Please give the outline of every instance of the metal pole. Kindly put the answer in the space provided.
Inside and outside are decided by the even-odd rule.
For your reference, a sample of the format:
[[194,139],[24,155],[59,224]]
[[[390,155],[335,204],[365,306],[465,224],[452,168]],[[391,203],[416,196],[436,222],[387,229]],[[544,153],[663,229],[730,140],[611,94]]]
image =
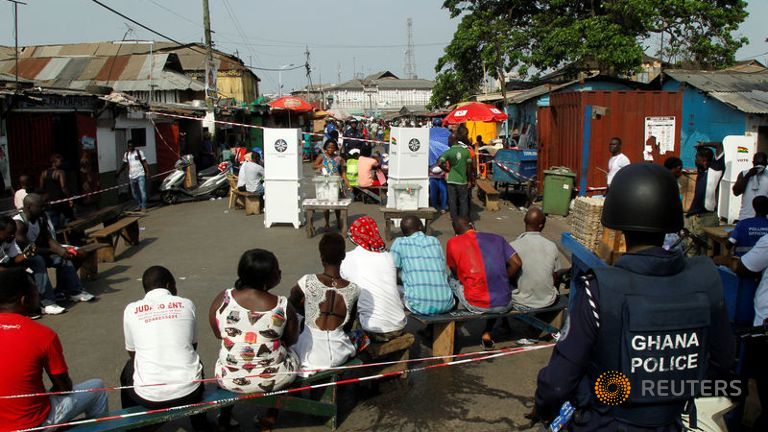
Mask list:
[[281,97],[282,97],[282,68],[278,73],[278,86],[279,84],[278,92],[278,96]]
[[[210,23],[209,4],[208,0],[203,0],[203,12],[204,34],[206,47],[207,57],[207,64],[206,71],[212,62],[213,58],[212,47],[211,30]],[[206,93],[206,104],[209,111],[213,109],[213,101],[211,97]]]
[[18,60],[19,51],[18,40],[18,5],[20,4],[24,5],[28,4],[17,0],[7,0],[14,4],[14,43],[15,51],[14,49],[15,72],[15,87],[17,91],[19,87],[18,82],[19,75]]
[[153,48],[154,42],[153,40],[150,44],[150,62],[149,81],[149,85],[150,89],[149,94],[150,95],[149,100],[150,105],[153,101],[153,67],[154,69]]

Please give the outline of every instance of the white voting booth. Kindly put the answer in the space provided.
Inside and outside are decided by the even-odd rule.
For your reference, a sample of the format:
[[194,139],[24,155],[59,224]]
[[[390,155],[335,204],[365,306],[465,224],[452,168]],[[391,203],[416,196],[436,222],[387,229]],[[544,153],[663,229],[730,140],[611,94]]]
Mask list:
[[264,188],[265,212],[264,223],[266,228],[270,228],[273,223],[282,223],[293,224],[297,230],[303,223],[303,213],[301,209],[301,190],[300,183],[303,175],[302,164],[302,151],[299,129],[286,129],[264,128],[264,147],[265,181]]
[[738,135],[725,137],[723,141],[723,148],[725,159],[725,171],[719,186],[718,211],[719,218],[727,219],[728,223],[732,223],[738,217],[741,205],[742,196],[735,196],[732,192],[732,188],[736,181],[739,173],[752,167],[752,161],[756,148],[757,141],[756,136],[744,136]]
[[429,186],[428,171],[429,149],[429,128],[406,128],[392,127],[390,135],[390,146],[389,153],[390,159],[388,177],[387,208],[394,208],[400,210],[414,210],[418,208],[425,208],[429,206]]

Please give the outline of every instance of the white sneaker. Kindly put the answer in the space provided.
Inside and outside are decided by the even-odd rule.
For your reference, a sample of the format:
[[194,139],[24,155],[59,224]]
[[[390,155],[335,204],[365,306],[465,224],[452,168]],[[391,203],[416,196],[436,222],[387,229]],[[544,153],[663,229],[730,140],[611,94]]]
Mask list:
[[42,314],[49,315],[55,315],[60,314],[66,311],[66,309],[56,304],[49,304],[51,305],[43,306],[42,309]]
[[69,299],[74,302],[87,302],[92,301],[96,297],[86,291],[81,291],[80,293],[73,295],[69,296]]

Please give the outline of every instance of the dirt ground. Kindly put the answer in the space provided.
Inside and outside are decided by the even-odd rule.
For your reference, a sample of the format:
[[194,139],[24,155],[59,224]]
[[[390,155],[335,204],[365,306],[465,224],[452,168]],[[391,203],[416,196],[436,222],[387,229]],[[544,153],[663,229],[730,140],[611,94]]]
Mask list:
[[[141,242],[139,246],[120,251],[115,264],[101,264],[99,278],[86,284],[88,290],[99,297],[94,303],[73,305],[64,315],[44,317],[41,322],[59,332],[75,382],[98,376],[109,385],[118,385],[120,372],[128,357],[123,346],[122,313],[127,304],[143,296],[140,280],[142,272],[151,265],[164,265],[176,275],[179,294],[196,302],[198,316],[199,352],[210,377],[219,346],[207,323],[207,310],[216,293],[232,286],[236,276],[236,264],[241,253],[248,248],[265,248],[273,251],[279,259],[283,275],[282,282],[273,292],[285,296],[301,275],[321,270],[317,246],[321,235],[307,240],[304,230],[285,225],[264,229],[263,215],[246,216],[242,210],[228,210],[224,200],[193,202],[152,209],[141,221]],[[481,431],[526,430],[531,426],[523,415],[531,410],[537,372],[547,362],[551,349],[545,349],[466,365],[414,373],[406,379],[382,384],[378,392],[359,387],[347,386],[339,388],[340,408],[339,431],[385,430],[422,431]],[[505,201],[500,212],[485,212],[476,202],[473,210],[479,230],[497,233],[511,241],[523,230],[522,211]],[[284,430],[324,430],[321,421],[307,416],[282,413],[277,428]],[[474,322],[461,328],[456,342],[462,353],[478,351],[483,322]],[[245,403],[236,407],[234,416],[241,422],[241,430],[257,430],[252,421],[257,411]],[[350,221],[362,215],[371,215],[383,226],[379,205],[356,203],[350,209]],[[442,215],[433,225],[435,235],[445,244],[452,234],[449,215]],[[566,228],[564,219],[551,217],[544,234],[556,241]],[[430,356],[432,351],[418,339],[411,352],[412,358]],[[192,429],[187,420],[165,424],[163,431]],[[510,346],[519,335],[499,334],[497,338],[500,347]],[[119,392],[111,392],[110,409],[119,409]],[[410,321],[408,329],[415,333],[421,326]],[[315,224],[322,226],[322,215],[315,215]]]

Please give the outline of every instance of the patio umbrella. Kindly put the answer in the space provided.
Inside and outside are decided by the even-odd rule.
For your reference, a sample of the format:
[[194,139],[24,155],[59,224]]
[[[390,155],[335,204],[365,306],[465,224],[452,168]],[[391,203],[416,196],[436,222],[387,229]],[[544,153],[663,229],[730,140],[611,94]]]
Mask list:
[[302,113],[310,112],[314,110],[313,106],[304,100],[300,98],[292,96],[285,96],[268,103],[272,110],[283,110],[288,111],[288,120],[289,128],[291,125],[291,112]]
[[443,125],[458,124],[470,121],[489,122],[499,122],[507,120],[508,116],[495,107],[487,104],[476,102],[472,102],[460,105],[456,108],[443,119]]

